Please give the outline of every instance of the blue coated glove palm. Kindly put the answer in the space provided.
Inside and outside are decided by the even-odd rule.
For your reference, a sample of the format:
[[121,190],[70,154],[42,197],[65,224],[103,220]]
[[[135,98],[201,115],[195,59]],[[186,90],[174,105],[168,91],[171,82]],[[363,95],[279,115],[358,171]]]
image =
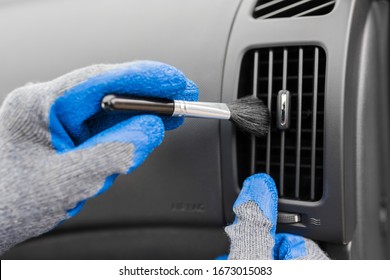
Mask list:
[[132,63],[109,65],[96,65],[75,71],[49,82],[27,85],[10,93],[0,109],[0,254],[16,244],[50,230],[61,222],[75,215],[81,208],[86,200],[104,191],[111,185],[118,174],[127,174],[140,165],[151,152],[162,142],[165,130],[175,128],[181,125],[182,119],[161,118],[153,115],[105,114],[100,107],[101,98],[110,93],[115,93],[188,100],[198,100],[198,90],[195,84],[189,80],[176,68],[160,63],[148,61],[140,61]]
[[244,183],[242,190],[233,207],[236,218],[233,224],[225,228],[226,233],[230,236],[231,244],[229,259],[271,259],[280,260],[303,259],[319,260],[328,258],[324,252],[311,240],[297,235],[281,233],[276,234],[277,212],[277,208],[278,198],[276,186],[272,178],[266,174],[257,174],[248,178]]

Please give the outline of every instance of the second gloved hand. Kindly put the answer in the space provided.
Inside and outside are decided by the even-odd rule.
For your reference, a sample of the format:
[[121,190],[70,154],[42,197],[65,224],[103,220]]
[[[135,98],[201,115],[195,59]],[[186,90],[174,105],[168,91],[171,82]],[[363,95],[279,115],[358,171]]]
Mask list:
[[248,178],[244,183],[242,190],[233,207],[236,218],[233,224],[225,228],[225,230],[229,236],[231,241],[231,245],[229,259],[244,259],[248,260],[263,259],[288,260],[294,259],[321,260],[329,259],[325,253],[311,240],[297,235],[281,233],[276,234],[278,196],[276,187],[272,178],[266,174],[257,174]]
[[8,95],[0,109],[0,255],[15,244],[48,231],[64,220],[74,216],[82,207],[86,199],[90,198],[104,191],[111,185],[118,174],[127,174],[140,165],[145,159],[162,141],[165,129],[172,129],[179,126],[184,120],[176,118],[162,118],[152,115],[106,114],[100,107],[101,100],[105,95],[113,93],[187,100],[198,100],[198,90],[195,84],[189,80],[177,69],[162,63],[147,61],[141,61],[132,63],[111,65],[96,65],[75,71],[49,82],[28,85],[18,89]]

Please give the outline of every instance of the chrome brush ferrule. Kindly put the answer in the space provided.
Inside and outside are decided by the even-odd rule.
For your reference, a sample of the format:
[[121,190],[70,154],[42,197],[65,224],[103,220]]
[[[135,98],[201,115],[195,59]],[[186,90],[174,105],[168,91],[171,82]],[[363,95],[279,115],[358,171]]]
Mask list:
[[229,109],[227,105],[223,103],[196,102],[178,100],[174,100],[174,111],[172,116],[181,117],[207,118],[220,119],[230,119],[231,114]]

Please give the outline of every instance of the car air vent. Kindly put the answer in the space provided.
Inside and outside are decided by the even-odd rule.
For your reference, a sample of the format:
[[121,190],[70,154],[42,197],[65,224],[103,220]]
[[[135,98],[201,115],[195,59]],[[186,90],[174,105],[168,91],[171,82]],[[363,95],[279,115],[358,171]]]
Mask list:
[[317,16],[324,15],[330,13],[333,9],[335,5],[336,0],[258,0],[253,12],[254,18],[260,19],[277,18],[294,17]]
[[315,201],[321,199],[323,191],[324,109],[325,76],[326,58],[325,52],[321,47],[313,46],[307,46],[297,47],[288,47],[264,48],[250,50],[244,55],[241,67],[238,92],[238,99],[247,95],[257,95],[268,107],[271,114],[271,121],[270,132],[266,138],[257,138],[237,131],[236,144],[238,173],[240,186],[245,178],[251,174],[265,171],[273,177],[278,188],[280,198],[292,199],[306,201]]

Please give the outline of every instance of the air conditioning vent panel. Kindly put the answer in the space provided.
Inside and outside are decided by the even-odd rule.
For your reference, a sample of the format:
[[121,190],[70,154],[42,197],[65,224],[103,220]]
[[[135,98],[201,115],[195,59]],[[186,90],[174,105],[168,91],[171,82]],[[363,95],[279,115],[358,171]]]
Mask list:
[[[360,46],[360,29],[355,25],[351,25],[351,19],[361,21],[360,15],[367,11],[368,1],[338,1],[331,13],[325,16],[300,19],[262,20],[254,20],[252,15],[256,1],[242,1],[229,41],[224,70],[222,101],[228,103],[237,98],[240,91],[244,95],[253,94],[253,58],[243,60],[248,52],[259,51],[258,74],[268,73],[268,69],[264,69],[261,51],[265,51],[267,56],[270,49],[288,48],[288,59],[293,59],[292,48],[318,48],[319,56],[317,112],[324,103],[324,116],[317,115],[316,149],[323,146],[316,154],[316,162],[322,157],[323,171],[316,170],[315,179],[322,175],[321,182],[317,183],[314,201],[303,193],[310,188],[300,180],[299,200],[295,198],[295,181],[292,191],[285,181],[285,195],[289,196],[279,199],[279,212],[298,214],[301,218],[301,222],[288,224],[279,223],[277,228],[281,231],[301,235],[316,240],[341,244],[345,244],[352,240],[356,223],[356,172],[357,164],[356,151],[356,119],[354,115],[357,87],[355,75],[359,58],[346,53],[348,46],[354,47]],[[234,213],[230,210],[240,190],[240,181],[253,174],[253,158],[248,158],[248,149],[254,151],[252,139],[247,135],[238,135],[231,123],[221,122],[221,152],[222,178],[223,186],[235,193],[224,192],[226,220],[230,222],[234,221]],[[311,151],[300,150],[302,157],[311,157]],[[258,93],[269,87],[260,83],[257,84]],[[246,75],[247,82],[244,87],[241,83],[243,70]],[[311,138],[301,137],[301,146],[305,145],[304,141],[311,141]],[[276,95],[282,88],[273,87],[272,92]],[[317,186],[322,182],[322,192],[317,192]],[[325,89],[323,99],[320,95],[320,87]],[[324,123],[323,131],[319,127],[321,118]],[[238,145],[238,141],[244,141],[246,146]],[[303,71],[310,71],[307,67],[304,62]],[[243,153],[247,154],[245,163],[239,159],[244,159]],[[295,91],[288,86],[288,90],[293,95]],[[326,77],[321,76],[321,66]],[[245,63],[250,66],[244,70]],[[274,61],[278,60],[274,52]],[[287,73],[291,73],[289,67],[287,67]],[[350,26],[356,33],[351,33]],[[323,56],[326,60],[326,66],[322,58]],[[285,167],[284,173],[290,171]],[[294,181],[295,177],[286,181]],[[329,33],[329,26],[333,27]],[[280,85],[280,81],[274,81]],[[301,129],[305,129],[303,123]]]
[[[254,138],[237,131],[237,153],[239,184],[248,176],[253,173],[264,172],[268,173],[274,178],[278,188],[280,198],[291,199],[303,201],[317,201],[321,199],[323,191],[323,159],[325,76],[326,57],[323,49],[315,46],[304,46],[300,47],[284,47],[255,49],[247,52],[243,57],[238,92],[238,98],[251,94],[257,96],[265,102],[271,111],[271,126],[268,138]],[[289,115],[290,125],[286,130],[279,129],[277,123],[277,98],[279,90],[287,90],[290,95],[291,110]]]
[[279,18],[294,17],[319,16],[324,15],[330,13],[333,9],[335,5],[336,1],[334,0],[259,0],[256,4],[253,13],[253,17],[259,19]]

